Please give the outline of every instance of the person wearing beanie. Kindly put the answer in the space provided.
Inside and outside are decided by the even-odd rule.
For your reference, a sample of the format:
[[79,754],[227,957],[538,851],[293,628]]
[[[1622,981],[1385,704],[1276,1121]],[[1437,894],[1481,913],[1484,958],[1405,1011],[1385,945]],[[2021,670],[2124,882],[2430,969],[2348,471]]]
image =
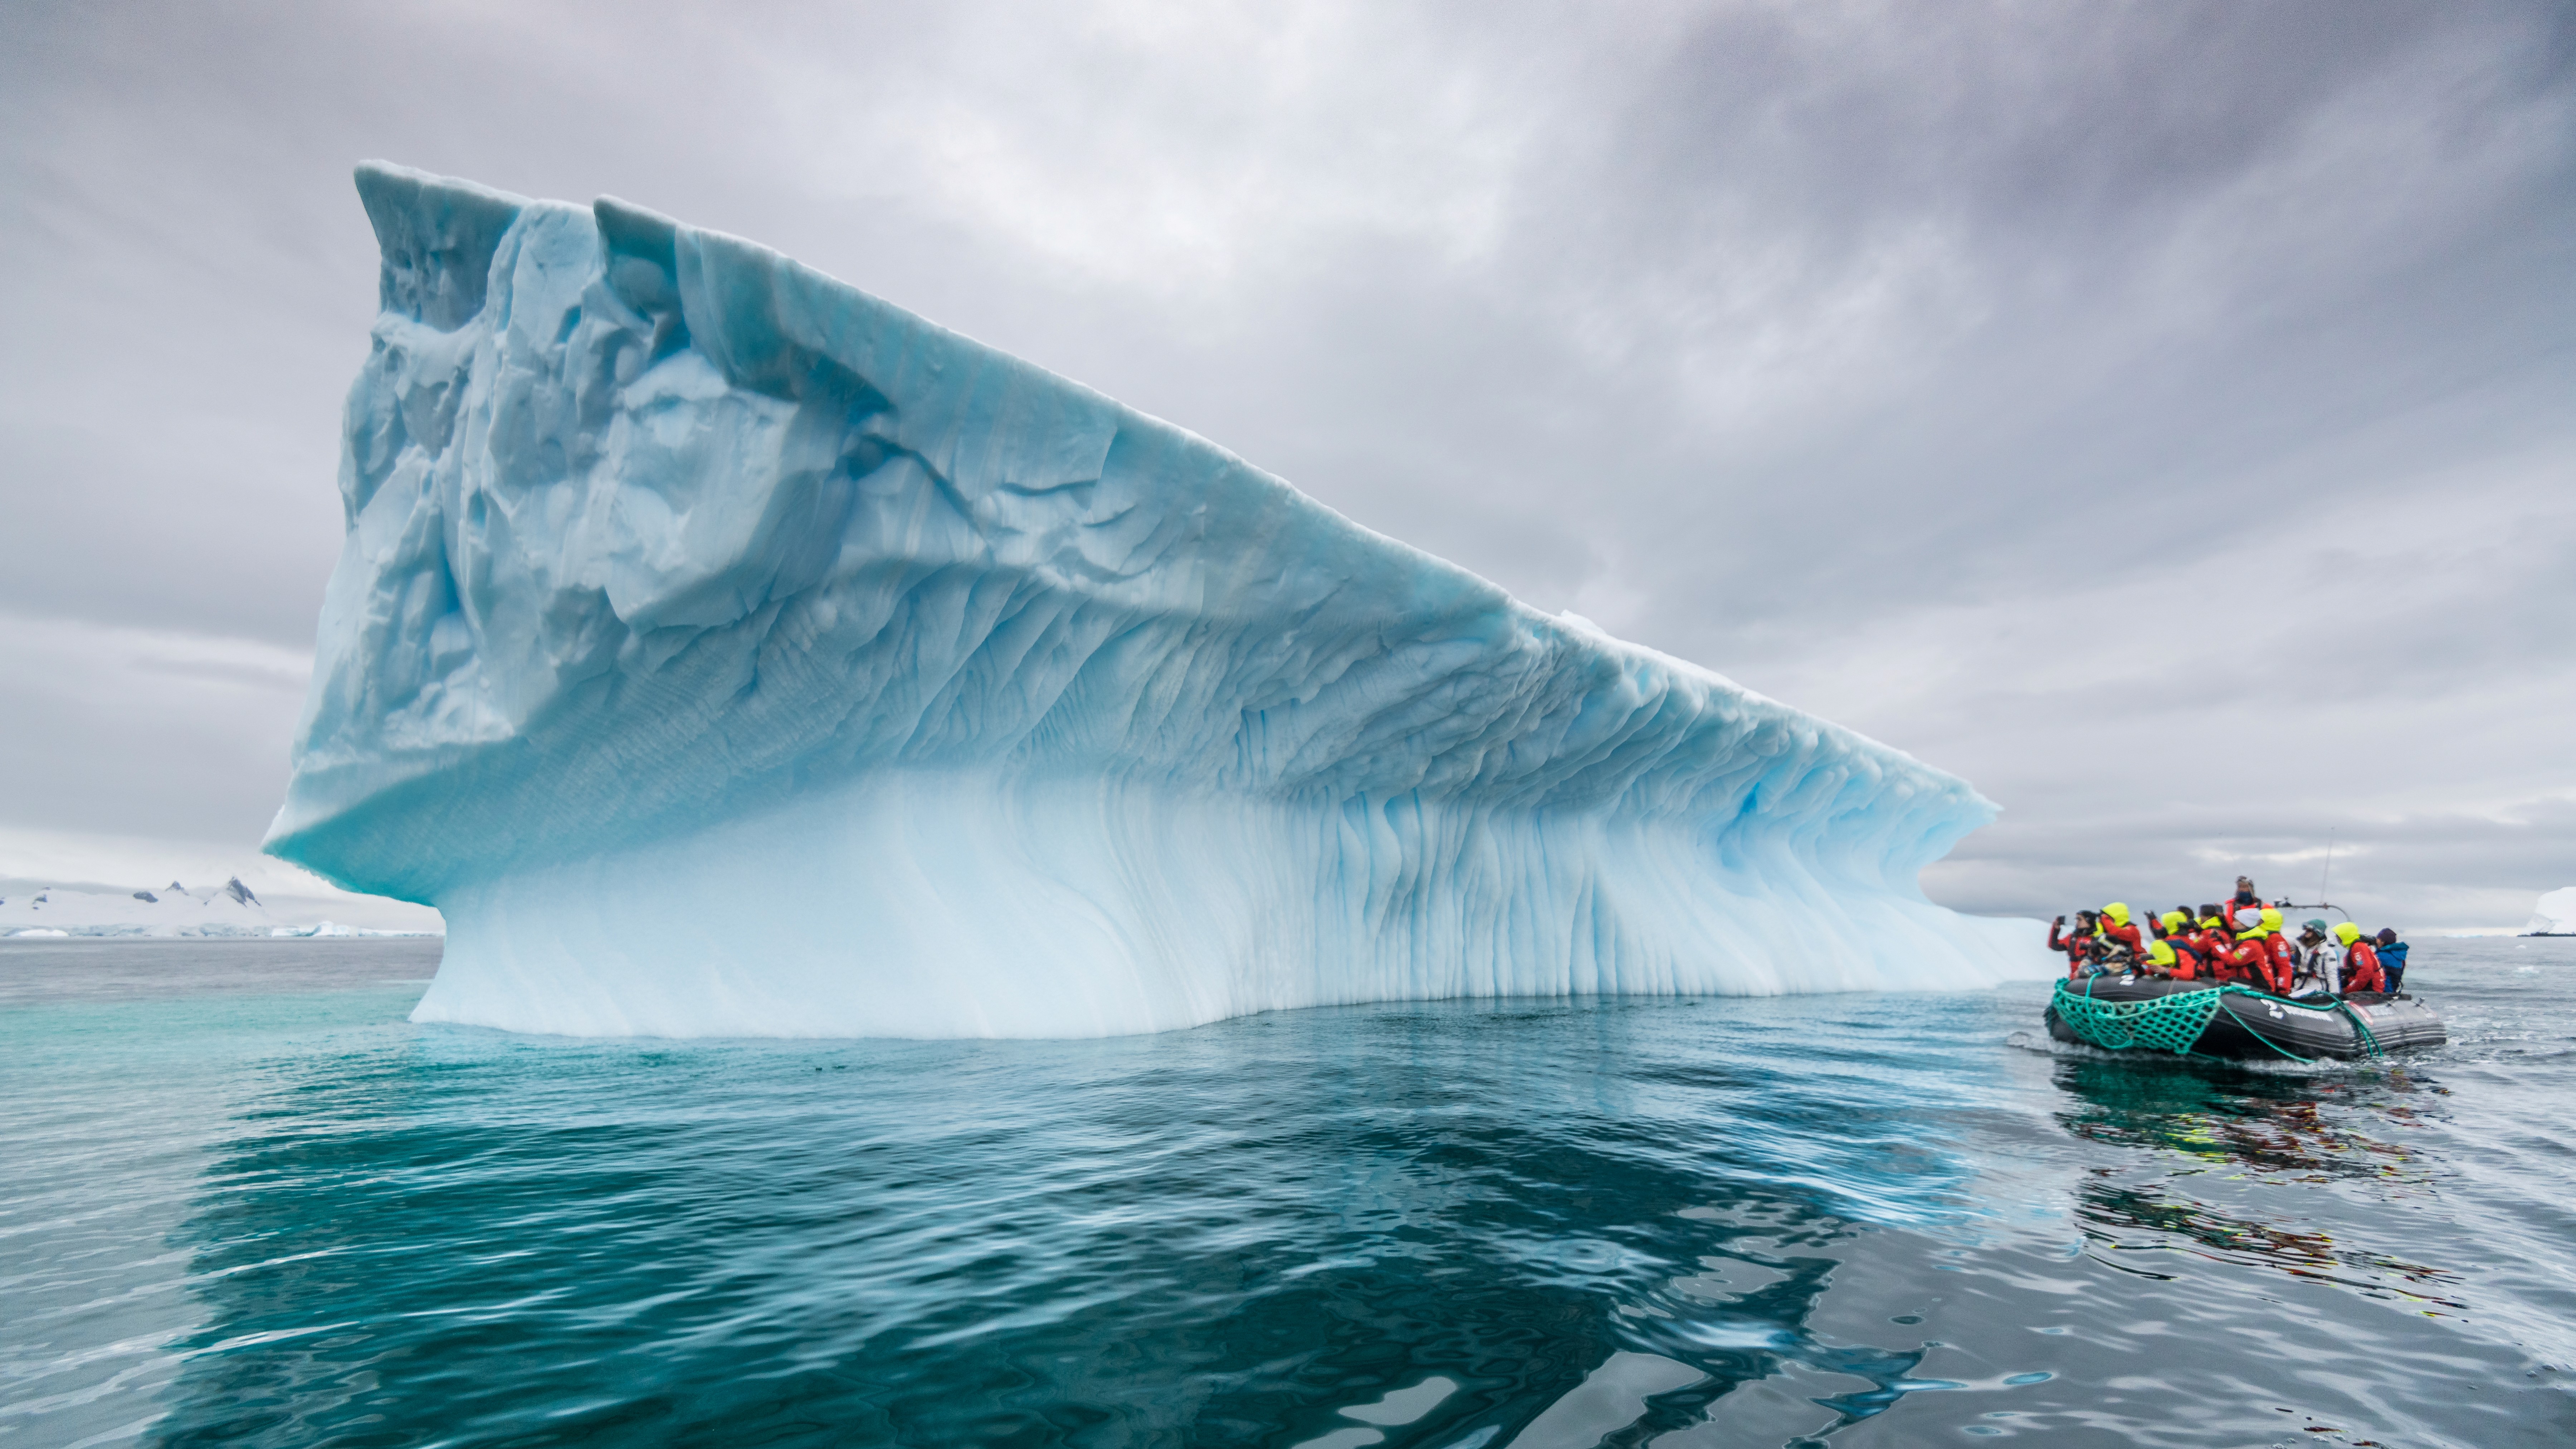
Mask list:
[[2322,990],[2331,993],[2339,992],[2342,949],[2329,938],[2327,923],[2322,919],[2313,918],[2304,922],[2296,943],[2296,984],[2299,991]]
[[2375,952],[2386,980],[2386,990],[2393,995],[2402,991],[2409,945],[2401,940],[2393,929],[2381,929],[2376,939]]
[[2240,926],[2239,913],[2248,910],[2258,910],[2265,904],[2250,877],[2238,876],[2234,891],[2225,903],[2221,913],[2232,931]]

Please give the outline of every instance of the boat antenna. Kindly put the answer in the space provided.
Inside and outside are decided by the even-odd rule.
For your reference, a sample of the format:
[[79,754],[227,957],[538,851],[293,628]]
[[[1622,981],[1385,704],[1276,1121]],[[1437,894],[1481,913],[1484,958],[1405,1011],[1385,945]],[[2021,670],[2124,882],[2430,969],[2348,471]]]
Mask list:
[[2320,904],[2324,905],[2330,903],[2330,897],[2327,892],[2327,887],[2330,880],[2331,864],[2335,846],[2336,832],[2330,831],[2329,847],[2321,875]]

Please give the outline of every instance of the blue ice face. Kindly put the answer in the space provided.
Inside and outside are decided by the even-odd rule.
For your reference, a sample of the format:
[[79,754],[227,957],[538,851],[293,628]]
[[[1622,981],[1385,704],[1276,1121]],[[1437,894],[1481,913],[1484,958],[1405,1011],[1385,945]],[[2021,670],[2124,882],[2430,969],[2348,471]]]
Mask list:
[[323,614],[319,665],[271,850],[352,887],[438,903],[451,917],[450,963],[424,1011],[553,1030],[1089,1033],[1181,1024],[1267,1006],[1428,995],[1873,985],[2005,970],[1988,932],[1922,903],[1913,876],[1993,810],[1958,779],[1697,668],[1528,609],[1476,576],[1358,527],[1216,447],[758,248],[605,199],[585,210],[374,165],[358,181],[387,258],[374,349],[351,392],[341,481],[350,532]]

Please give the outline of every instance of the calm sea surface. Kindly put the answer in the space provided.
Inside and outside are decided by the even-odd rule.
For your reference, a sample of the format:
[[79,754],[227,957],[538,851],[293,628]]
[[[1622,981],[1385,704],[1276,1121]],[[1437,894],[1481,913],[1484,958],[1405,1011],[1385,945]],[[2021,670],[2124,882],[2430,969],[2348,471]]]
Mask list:
[[528,1039],[403,1021],[436,964],[436,942],[0,942],[0,1445],[1422,1445],[1939,1445],[2017,1436],[2052,1445],[2576,1445],[2576,941],[2424,941],[2409,981],[2451,1020],[2450,1048],[2379,1066],[2250,1070],[2057,1053],[2036,1027],[2043,987],[1955,996],[1416,1005],[1289,1012],[1152,1037],[1076,1043],[655,1043]]

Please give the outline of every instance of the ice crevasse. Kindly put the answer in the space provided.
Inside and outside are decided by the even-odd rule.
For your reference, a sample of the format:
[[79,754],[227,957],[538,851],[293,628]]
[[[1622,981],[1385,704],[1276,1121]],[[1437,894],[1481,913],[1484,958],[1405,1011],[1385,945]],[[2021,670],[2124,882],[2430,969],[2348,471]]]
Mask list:
[[356,178],[382,250],[381,311],[344,415],[345,544],[323,606],[316,671],[268,850],[350,888],[436,905],[450,923],[445,958],[415,1018],[579,1035],[1077,1036],[1160,1030],[1275,1008],[1413,998],[1768,992],[1985,984],[2044,964],[2027,924],[1964,917],[1927,902],[1915,876],[1995,809],[1959,779],[1697,667],[1530,608],[1465,570],[1364,529],[1213,444],[753,245],[606,198],[582,208],[371,163]]

